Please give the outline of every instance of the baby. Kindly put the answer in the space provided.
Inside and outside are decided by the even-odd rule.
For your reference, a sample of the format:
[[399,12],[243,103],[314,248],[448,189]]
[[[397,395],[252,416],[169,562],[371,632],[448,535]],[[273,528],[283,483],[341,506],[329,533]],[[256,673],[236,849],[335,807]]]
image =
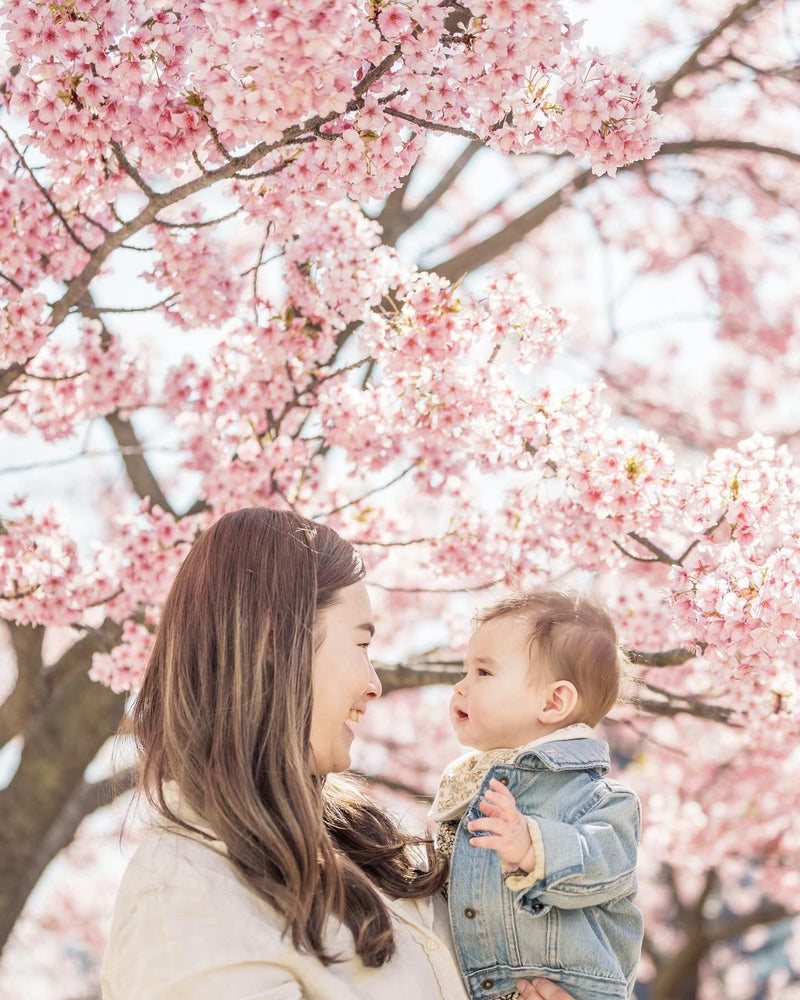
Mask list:
[[518,979],[542,976],[555,981],[579,1000],[622,1000],[632,995],[643,934],[642,916],[634,904],[641,805],[633,791],[606,776],[610,766],[609,747],[591,730],[617,702],[623,658],[609,614],[585,596],[553,590],[537,590],[502,602],[482,612],[468,646],[463,677],[455,686],[449,711],[459,742],[476,749],[453,762],[444,772],[430,815],[437,825],[437,849],[450,858],[449,907],[456,952],[471,999],[511,1000]]

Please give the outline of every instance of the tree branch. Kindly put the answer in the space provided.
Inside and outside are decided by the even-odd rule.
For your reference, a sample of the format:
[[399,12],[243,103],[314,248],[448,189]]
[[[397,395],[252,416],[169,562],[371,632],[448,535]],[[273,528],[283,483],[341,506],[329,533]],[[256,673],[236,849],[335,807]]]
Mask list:
[[419,462],[415,461],[387,482],[368,491],[357,498],[348,501],[336,507],[325,512],[312,515],[313,519],[326,519],[339,512],[361,503],[368,498],[389,488],[396,483],[400,481],[407,475],[417,467]]
[[469,163],[484,146],[479,141],[474,140],[468,143],[430,191],[422,197],[416,205],[406,211],[402,206],[402,196],[399,203],[390,195],[382,212],[377,218],[383,228],[386,242],[395,243],[400,236],[419,222],[430,209],[434,207],[452,186]]
[[144,455],[142,446],[130,421],[123,418],[116,411],[103,417],[113,433],[129,479],[136,495],[142,500],[149,499],[151,507],[157,505],[173,516],[177,516],[154,475]]
[[726,18],[721,21],[699,41],[691,53],[669,78],[657,84],[654,88],[656,96],[656,108],[672,98],[676,84],[685,77],[703,68],[700,62],[700,57],[707,48],[730,26],[744,19],[752,9],[767,5],[771,0],[744,0],[733,8]]
[[57,688],[27,728],[19,765],[9,784],[0,791],[0,814],[4,818],[0,828],[0,950],[4,944],[31,891],[49,858],[40,849],[82,779],[86,768],[106,741],[116,730],[124,709],[125,697],[89,679],[87,658],[77,670]]
[[99,627],[88,631],[69,648],[61,656],[46,672],[46,679],[49,691],[53,691],[70,679],[86,671],[94,653],[99,652],[108,652],[122,640],[122,625],[107,617]]
[[496,257],[510,250],[532,231],[541,225],[565,203],[569,192],[570,197],[599,179],[588,170],[584,170],[529,210],[519,216],[498,232],[447,260],[434,265],[429,269],[452,282],[488,263]]
[[0,748],[22,732],[46,696],[46,691],[43,679],[44,667],[42,656],[42,646],[45,630],[41,625],[22,625],[6,620],[17,669],[17,679],[13,690],[0,707]]
[[114,314],[122,313],[126,314],[150,312],[169,304],[178,297],[178,293],[175,292],[168,295],[162,299],[147,306],[131,307],[105,307],[94,305],[81,305],[75,308],[82,314],[91,318],[99,318],[102,314],[116,313]]
[[454,684],[462,675],[462,665],[460,660],[450,663],[433,664],[427,663],[387,665],[375,663],[375,669],[380,679],[384,693],[396,690],[439,684]]
[[92,782],[82,781],[66,804],[57,818],[48,830],[31,862],[31,868],[36,872],[42,872],[52,859],[72,842],[81,823],[86,817],[98,809],[108,806],[118,797],[135,786],[138,774],[138,767],[132,766],[108,778]]
[[415,125],[425,131],[442,132],[461,136],[473,140],[479,141],[475,133],[469,130],[457,126],[453,126],[421,119],[413,115],[394,108],[384,107],[384,113],[401,119]]
[[414,175],[415,164],[403,178],[400,185],[388,194],[382,210],[375,218],[382,228],[383,242],[389,245],[394,245],[399,237],[408,227],[405,221],[406,215],[404,207],[404,200],[410,183]]
[[719,705],[709,705],[697,697],[677,694],[643,680],[637,679],[639,685],[655,694],[661,695],[663,700],[648,699],[635,696],[628,699],[628,703],[645,712],[657,715],[672,717],[683,714],[724,724],[734,728],[743,728],[741,724],[731,721],[735,713],[733,709]]
[[407,795],[422,803],[431,804],[433,801],[433,796],[421,793],[419,789],[400,781],[392,779],[384,775],[369,774],[358,770],[353,770],[352,773],[373,785],[379,785],[386,788],[391,791]]
[[[648,652],[632,649],[626,650],[627,659],[634,665],[640,665],[648,667],[665,667],[682,665],[699,655],[698,651],[688,648],[675,648],[657,652]],[[705,648],[701,643],[698,648],[701,652]]]
[[743,935],[752,927],[776,923],[798,915],[778,904],[766,901],[762,906],[750,912],[727,919],[720,920],[706,927],[705,935],[710,943],[735,940]]
[[[782,157],[793,162],[800,162],[800,152],[792,151],[782,147],[767,145],[753,141],[720,138],[693,139],[677,142],[665,143],[661,146],[657,155],[654,159],[659,160],[662,156],[683,155],[709,149],[716,150],[739,152],[748,152]],[[654,161],[640,161],[629,167],[644,167]]]

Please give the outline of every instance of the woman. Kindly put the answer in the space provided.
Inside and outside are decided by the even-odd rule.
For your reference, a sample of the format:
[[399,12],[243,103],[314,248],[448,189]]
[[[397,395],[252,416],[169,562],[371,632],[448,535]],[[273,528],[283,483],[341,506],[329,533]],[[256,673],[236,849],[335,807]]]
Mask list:
[[[336,773],[348,768],[355,726],[382,689],[367,652],[374,628],[359,555],[332,530],[288,512],[255,507],[224,515],[194,544],[171,588],[131,721],[141,752],[141,786],[160,818],[133,856],[120,887],[101,979],[104,1000],[366,1000],[465,1000],[460,975],[451,953],[448,918],[435,896],[445,877],[426,843],[428,865],[419,868],[421,842],[400,832],[389,818]],[[522,997],[570,1000],[568,994],[549,983],[519,985]]]

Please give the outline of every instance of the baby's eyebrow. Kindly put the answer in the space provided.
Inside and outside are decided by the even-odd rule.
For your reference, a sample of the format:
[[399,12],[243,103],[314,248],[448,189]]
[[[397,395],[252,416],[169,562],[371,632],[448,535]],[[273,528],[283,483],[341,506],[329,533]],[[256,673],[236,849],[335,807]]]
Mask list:
[[477,664],[483,664],[487,665],[496,666],[497,664],[493,658],[489,656],[480,656],[474,658],[473,662]]
[[375,635],[375,625],[371,622],[365,622],[356,626],[356,630],[364,630],[368,631],[371,637]]

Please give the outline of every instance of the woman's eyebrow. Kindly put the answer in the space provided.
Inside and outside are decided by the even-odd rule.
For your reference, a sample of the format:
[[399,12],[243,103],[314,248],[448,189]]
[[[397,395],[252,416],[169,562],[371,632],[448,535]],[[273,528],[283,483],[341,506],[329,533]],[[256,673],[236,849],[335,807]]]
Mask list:
[[374,636],[375,632],[375,625],[371,622],[365,622],[356,626],[356,630],[365,630],[369,632],[370,636]]

